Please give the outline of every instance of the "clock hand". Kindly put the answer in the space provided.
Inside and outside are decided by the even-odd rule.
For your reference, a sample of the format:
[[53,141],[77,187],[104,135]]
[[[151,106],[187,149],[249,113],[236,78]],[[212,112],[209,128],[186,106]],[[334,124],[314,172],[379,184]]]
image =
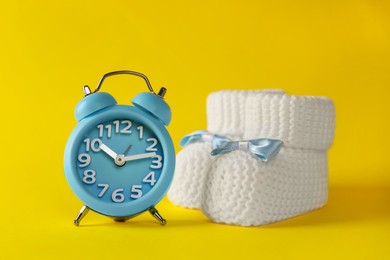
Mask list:
[[122,159],[125,161],[130,161],[142,159],[148,158],[152,158],[156,156],[156,153],[155,152],[151,152],[151,153],[140,154],[128,156],[126,156]]
[[130,144],[123,154],[124,155],[126,155],[128,151],[132,148],[132,144]]
[[107,154],[114,159],[116,159],[117,155],[115,152],[103,143],[101,143],[99,147],[100,147],[100,149],[104,151]]

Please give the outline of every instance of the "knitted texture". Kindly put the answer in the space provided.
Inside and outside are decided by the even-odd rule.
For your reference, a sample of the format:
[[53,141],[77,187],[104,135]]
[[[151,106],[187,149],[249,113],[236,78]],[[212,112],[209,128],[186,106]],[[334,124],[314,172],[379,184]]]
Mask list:
[[265,163],[243,151],[236,151],[217,158],[205,180],[205,188],[202,200],[202,210],[210,219],[216,222],[246,226],[265,224],[289,218],[320,207],[326,203],[327,197],[327,157],[325,151],[319,151],[291,148],[283,148],[275,159]]
[[253,96],[259,97],[266,94],[271,94],[275,96],[283,96],[284,92],[282,90],[274,89],[275,90],[269,89],[265,90],[241,91],[235,90],[214,92],[210,94],[207,99],[207,130],[212,133],[216,134],[225,135],[233,139],[242,139],[245,127],[245,123],[246,109],[245,109],[247,97]]
[[177,154],[176,161],[175,176],[171,187],[168,193],[169,200],[176,205],[191,208],[199,208],[205,180],[205,178],[215,158],[210,156],[211,148],[210,144],[206,143],[194,143],[184,148]]
[[244,139],[267,138],[273,138],[282,140],[284,145],[279,154],[271,161],[265,163],[242,151],[236,151],[226,155],[218,156],[205,180],[204,194],[201,205],[203,211],[210,219],[217,222],[247,226],[265,224],[292,217],[323,206],[327,199],[327,150],[333,141],[334,133],[334,107],[332,101],[323,97],[304,97],[268,94],[254,94],[246,99],[245,126]]
[[[210,167],[216,158],[211,156],[210,157],[211,147],[209,143],[198,143],[192,144],[185,147],[177,154],[175,172],[174,178],[170,189],[168,192],[168,199],[176,205],[191,208],[200,208],[201,199],[206,175],[209,173]],[[210,133],[215,134],[225,135],[234,140],[242,139],[244,134],[245,110],[246,98],[250,95],[255,94],[266,93],[283,94],[282,90],[266,90],[250,91],[231,90],[227,91],[219,91],[210,94],[207,99],[207,120],[208,124],[207,129]]]
[[335,116],[335,112],[333,102],[329,99],[325,97],[299,96],[264,94],[260,95],[254,94],[247,98],[245,113],[246,120],[245,123],[245,138],[251,139],[261,137],[280,139],[284,141],[286,146],[290,147],[325,150],[328,149],[332,143],[334,138]]

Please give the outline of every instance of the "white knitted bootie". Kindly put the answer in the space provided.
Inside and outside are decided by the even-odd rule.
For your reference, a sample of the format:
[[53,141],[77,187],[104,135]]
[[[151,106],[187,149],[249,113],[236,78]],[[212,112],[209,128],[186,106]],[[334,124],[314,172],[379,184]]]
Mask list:
[[[175,173],[172,185],[168,193],[168,199],[176,205],[189,208],[199,208],[206,175],[207,175],[212,164],[216,158],[211,156],[210,153],[213,148],[213,141],[221,141],[222,136],[226,137],[232,140],[238,140],[243,138],[244,130],[246,96],[257,93],[278,93],[282,95],[283,91],[276,89],[274,90],[242,91],[238,90],[220,91],[211,93],[207,99],[207,131],[194,133],[186,138],[187,144],[177,155]],[[194,135],[196,135],[199,142],[192,142]]]
[[255,94],[246,99],[246,115],[244,139],[271,138],[283,141],[283,146],[278,154],[272,160],[264,162],[245,151],[240,150],[217,156],[215,161],[205,181],[204,195],[202,201],[202,209],[209,218],[216,222],[246,226],[266,224],[295,216],[323,206],[327,200],[327,150],[333,142],[334,135],[335,119],[334,105],[330,99],[323,97],[311,97],[265,94],[259,95]]
[[174,178],[168,194],[168,199],[176,205],[191,208],[199,208],[203,187],[204,180],[215,158],[209,155],[213,147],[211,143],[214,134],[223,135],[232,139],[239,139],[243,137],[244,127],[242,120],[245,114],[245,100],[247,95],[246,91],[218,91],[210,94],[207,99],[207,132],[204,132],[201,138],[202,142],[195,142],[187,145],[177,154],[175,172]]

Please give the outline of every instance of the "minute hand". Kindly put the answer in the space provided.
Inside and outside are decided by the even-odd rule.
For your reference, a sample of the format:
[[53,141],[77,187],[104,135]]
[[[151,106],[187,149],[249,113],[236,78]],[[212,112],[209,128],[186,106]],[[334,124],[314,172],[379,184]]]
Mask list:
[[152,153],[147,153],[135,155],[127,156],[122,159],[125,161],[130,161],[142,159],[148,158],[152,158],[156,156],[156,153],[154,152],[150,152]]

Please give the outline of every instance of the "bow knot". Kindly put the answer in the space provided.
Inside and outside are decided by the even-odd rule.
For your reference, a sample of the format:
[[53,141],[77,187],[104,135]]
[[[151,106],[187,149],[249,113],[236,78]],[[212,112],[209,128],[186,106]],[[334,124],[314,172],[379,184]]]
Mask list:
[[195,143],[202,142],[209,143],[214,148],[218,147],[227,142],[231,142],[231,139],[225,136],[221,135],[212,134],[206,131],[197,131],[183,137],[180,142],[180,146],[183,147],[190,144]]
[[214,156],[227,153],[238,150],[246,151],[260,159],[265,162],[275,157],[279,152],[283,144],[283,141],[274,139],[262,138],[261,139],[257,139],[245,141],[236,141],[226,142],[216,148],[212,150],[211,155]]

